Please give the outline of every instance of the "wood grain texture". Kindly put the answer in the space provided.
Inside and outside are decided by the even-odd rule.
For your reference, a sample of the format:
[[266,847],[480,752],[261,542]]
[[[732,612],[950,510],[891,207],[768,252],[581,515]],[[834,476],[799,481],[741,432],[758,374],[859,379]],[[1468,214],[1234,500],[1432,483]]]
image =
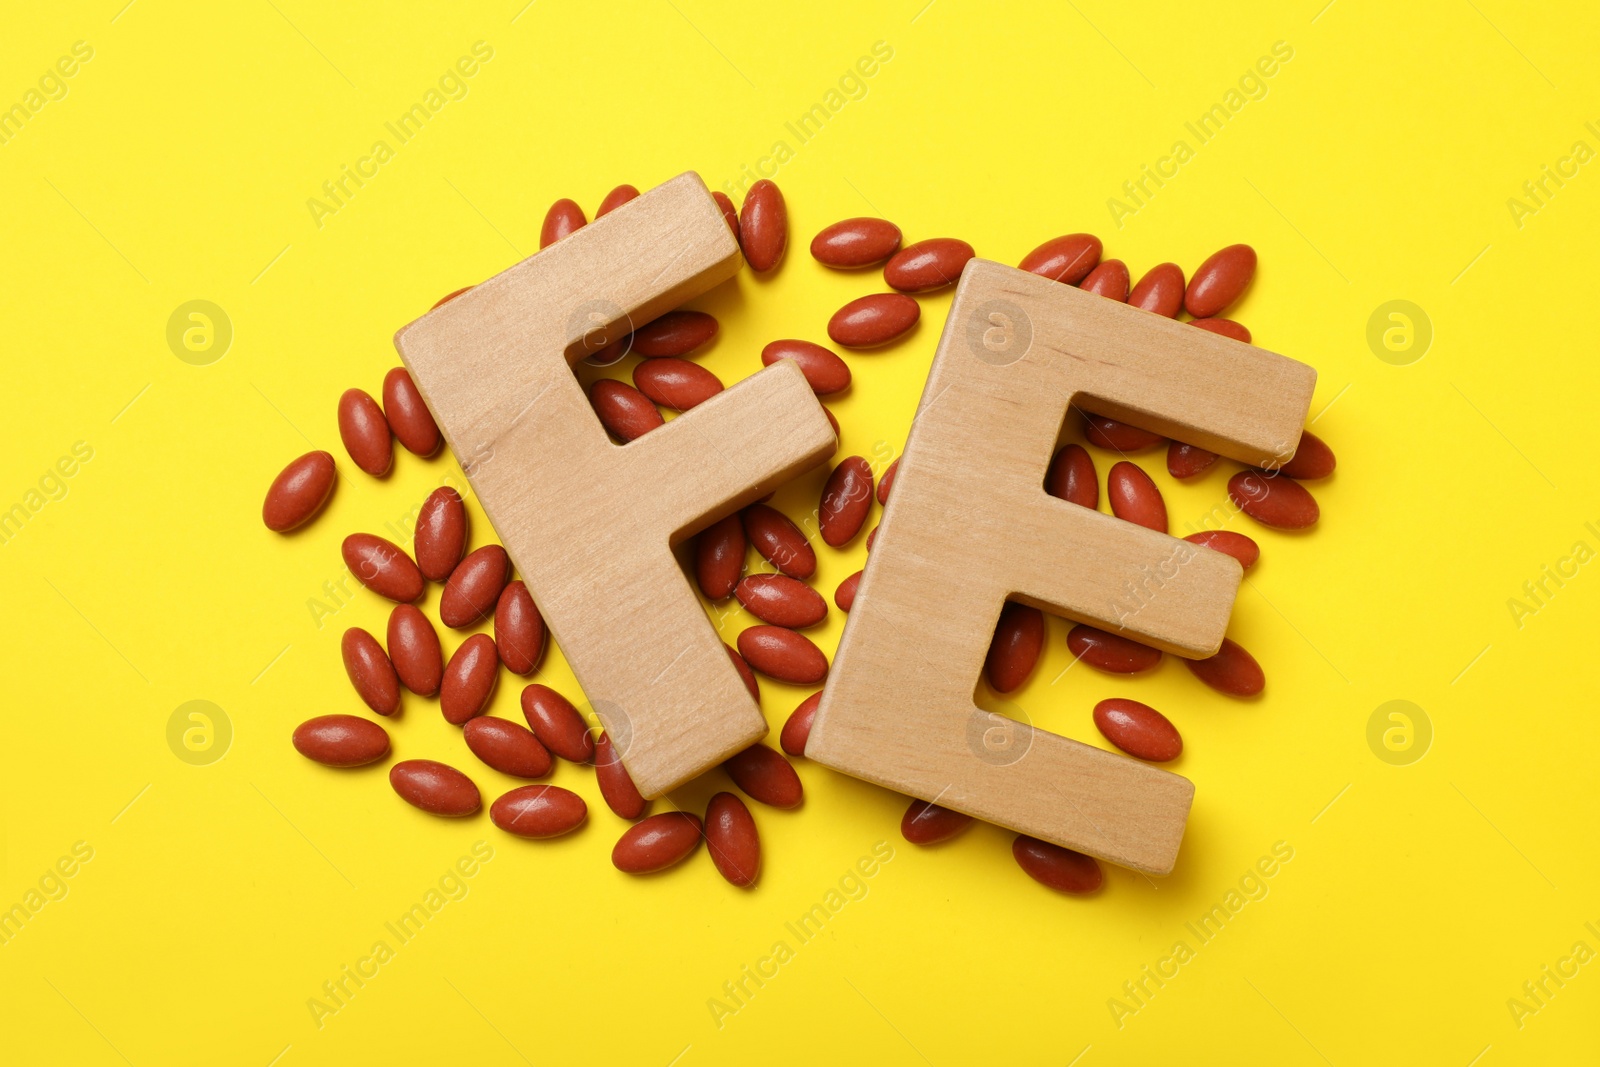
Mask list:
[[824,461],[837,443],[819,403],[792,360],[766,369],[625,446],[608,438],[571,368],[574,361],[736,274],[743,261],[719,209],[698,176],[688,172],[644,194],[403,328],[395,337],[399,352],[630,774],[644,797],[657,797],[760,739],[768,729],[676,560],[670,546]]
[[976,708],[974,691],[1004,599],[1010,598],[1195,659],[1219,648],[1241,577],[1240,565],[1230,557],[1046,495],[1043,477],[1070,403],[1252,463],[1286,459],[1297,443],[1315,385],[1315,371],[1293,360],[1000,264],[974,259],[963,273],[807,746],[807,756],[847,773],[1136,870],[1166,874],[1175,862],[1194,788],[1182,777]]

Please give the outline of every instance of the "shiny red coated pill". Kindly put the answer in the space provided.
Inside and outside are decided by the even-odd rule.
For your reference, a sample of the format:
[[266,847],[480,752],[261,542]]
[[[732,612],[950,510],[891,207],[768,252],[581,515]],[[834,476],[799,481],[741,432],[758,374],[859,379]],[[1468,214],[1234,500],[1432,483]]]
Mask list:
[[1160,662],[1162,655],[1160,651],[1127,638],[1079,623],[1070,630],[1067,639],[1068,648],[1074,656],[1090,666],[1109,673],[1124,674],[1136,673],[1153,668]]
[[1154,762],[1165,762],[1175,759],[1181,754],[1183,746],[1180,734],[1170,721],[1157,710],[1138,701],[1124,698],[1113,698],[1099,701],[1093,709],[1093,719],[1097,728],[1113,745],[1132,756]]
[[1001,693],[1008,693],[1021,686],[1034,668],[1044,645],[1045,627],[1043,614],[1039,609],[1007,600],[1003,606],[986,659],[985,673],[991,687]]
[[1102,242],[1091,234],[1079,233],[1054,238],[1038,246],[1019,263],[1019,269],[1071,285],[1078,285],[1099,263],[1103,249]]
[[271,484],[263,505],[262,518],[267,528],[276,532],[288,532],[307,522],[319,512],[331,495],[336,482],[336,468],[333,456],[325,451],[313,451],[297,458],[284,468]]
[[900,228],[885,220],[872,217],[856,217],[843,220],[826,227],[813,238],[810,247],[812,256],[825,265],[836,268],[847,269],[869,266],[887,259],[899,249],[902,236]]
[[762,744],[755,744],[724,761],[723,767],[739,788],[753,799],[778,808],[791,809],[803,803],[804,795],[802,783],[794,768],[782,754]]
[[780,732],[780,745],[784,752],[796,757],[804,756],[805,748],[822,694],[820,692],[807,697],[790,715]]
[[760,842],[755,822],[744,802],[730,792],[719,792],[712,797],[708,804],[704,827],[708,852],[719,872],[731,884],[743,888],[754,884],[759,874],[761,858]]
[[1107,488],[1108,501],[1115,516],[1162,533],[1168,531],[1168,518],[1164,500],[1154,482],[1144,470],[1131,462],[1121,461],[1113,465],[1108,475]]

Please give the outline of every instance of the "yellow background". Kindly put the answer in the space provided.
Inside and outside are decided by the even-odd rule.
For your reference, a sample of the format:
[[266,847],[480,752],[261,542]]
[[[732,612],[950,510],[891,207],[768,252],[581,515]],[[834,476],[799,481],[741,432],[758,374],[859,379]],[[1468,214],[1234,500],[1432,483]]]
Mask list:
[[[20,100],[79,39],[95,54],[0,152],[5,422],[0,508],[20,502],[79,440],[94,453],[5,545],[4,860],[0,907],[21,901],[78,841],[94,854],[0,951],[7,1062],[162,1063],[534,1062],[1207,1063],[1558,1063],[1591,1059],[1600,1030],[1600,965],[1591,961],[1520,1025],[1506,1003],[1583,943],[1600,950],[1600,867],[1594,847],[1597,575],[1585,566],[1519,627],[1506,602],[1582,542],[1599,549],[1592,330],[1600,176],[1592,162],[1518,227],[1505,203],[1600,121],[1593,4],[1305,2],[1225,5],[809,3],[785,11],[709,0],[349,5],[98,0],[9,10],[0,44],[0,107]],[[589,212],[618,181],[646,187],[692,167],[718,188],[785,140],[795,152],[776,175],[791,207],[791,253],[773,278],[742,277],[698,303],[722,317],[723,334],[702,362],[730,382],[754,370],[767,339],[821,335],[830,311],[880,280],[825,271],[804,252],[812,233],[842,216],[882,212],[913,238],[956,234],[1003,263],[1056,234],[1091,229],[1137,273],[1166,258],[1191,269],[1215,247],[1246,240],[1260,251],[1259,279],[1236,313],[1262,344],[1317,366],[1316,429],[1340,455],[1315,533],[1291,537],[1234,520],[1264,546],[1230,630],[1266,667],[1266,696],[1240,703],[1205,690],[1175,661],[1132,681],[1066,669],[1065,624],[1052,619],[1046,660],[1016,700],[1039,724],[1099,745],[1088,712],[1098,698],[1130,694],[1166,710],[1183,731],[1197,799],[1177,871],[1162,881],[1111,868],[1097,897],[1061,898],[1022,876],[993,827],[923,852],[898,837],[903,799],[802,762],[807,804],[795,813],[757,809],[767,864],[754,893],[723,884],[704,854],[661,877],[628,879],[607,862],[620,829],[585,770],[563,765],[552,778],[590,801],[588,827],[552,844],[511,840],[487,820],[437,821],[399,803],[378,768],[328,772],[293,753],[289,732],[311,714],[359,711],[337,653],[346,625],[382,632],[386,605],[363,591],[318,628],[306,604],[341,573],[341,536],[401,520],[455,465],[401,453],[387,481],[360,476],[338,445],[334,404],[345,387],[380,388],[396,329],[450,291],[533,253],[547,204],[575,196]],[[846,454],[900,449],[949,301],[939,294],[909,342],[850,359],[857,383],[837,404]],[[419,135],[319,229],[305,204],[481,39],[495,54]],[[1294,58],[1120,230],[1107,204],[1280,41]],[[307,1005],[480,840],[493,849],[465,889],[319,1029]],[[262,529],[260,498],[283,463],[314,446],[338,454],[344,478],[328,511],[305,534],[283,539]],[[492,797],[513,783],[477,765],[427,701],[407,697],[395,753],[458,760]],[[192,298],[225,308],[236,336],[220,361],[193,367],[166,346],[168,315]],[[1394,367],[1367,347],[1368,317],[1395,298],[1421,306],[1435,333],[1422,360]],[[220,706],[234,733],[224,759],[194,767],[168,748],[168,718],[197,698]],[[1395,698],[1420,706],[1434,734],[1422,760],[1391,766],[1368,747],[1368,718]],[[808,144],[785,129],[880,40],[894,55]],[[786,931],[881,840],[894,853],[809,944]],[[1294,853],[1208,944],[1188,931],[1280,841]],[[794,956],[720,1028],[707,1004],[782,939]],[[1192,485],[1177,485],[1147,456],[1180,531],[1224,499],[1225,464]],[[1107,1002],[1183,940],[1195,956],[1120,1026]],[[827,593],[863,560],[862,543],[823,553],[817,584]],[[764,708],[775,728],[805,693],[763,681]],[[820,471],[777,497],[796,516],[814,506]],[[715,773],[671,798],[697,811],[725,781]],[[492,712],[517,718],[518,681],[504,675]],[[571,675],[553,654],[540,679],[571,691]],[[843,620],[835,611],[819,640],[831,651]]]

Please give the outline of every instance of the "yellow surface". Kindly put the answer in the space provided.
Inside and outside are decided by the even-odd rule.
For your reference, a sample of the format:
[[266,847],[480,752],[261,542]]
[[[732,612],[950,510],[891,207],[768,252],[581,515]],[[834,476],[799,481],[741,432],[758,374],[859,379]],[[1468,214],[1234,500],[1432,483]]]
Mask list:
[[[1600,149],[1594,5],[1308,3],[1146,8],[1115,4],[809,3],[783,15],[744,2],[366,4],[105,2],[10,10],[0,42],[0,107],[22,102],[28,118],[0,144],[6,420],[0,506],[26,509],[0,548],[7,612],[3,904],[29,916],[0,949],[4,1060],[15,1063],[669,1062],[1070,1063],[1572,1063],[1592,1059],[1600,1018],[1594,642],[1600,497],[1589,434],[1598,382],[1591,327],[1600,175],[1566,158]],[[1134,681],[1070,671],[1059,620],[1037,676],[1013,698],[1037,723],[1097,744],[1088,711],[1102,696],[1134,695],[1168,711],[1184,732],[1197,799],[1177,873],[1159,883],[1113,868],[1096,898],[1059,898],[1014,868],[1007,834],[985,827],[931,852],[900,841],[902,799],[807,764],[801,811],[756,810],[768,857],[758,891],[722,884],[705,855],[658,879],[627,879],[607,862],[619,829],[585,770],[563,765],[552,779],[591,802],[588,828],[554,844],[510,840],[487,821],[436,821],[400,804],[378,768],[340,774],[308,764],[287,743],[303,717],[359,709],[338,661],[345,626],[382,630],[385,606],[369,593],[329,600],[345,532],[398,526],[455,465],[401,454],[388,481],[361,477],[338,448],[334,402],[352,384],[375,391],[395,357],[389,337],[439,296],[533,252],[548,202],[698,169],[714,188],[773,155],[794,222],[791,256],[772,279],[744,276],[704,301],[724,330],[702,362],[729,381],[752,371],[765,340],[822,334],[827,314],[880,280],[825,272],[804,253],[811,234],[838,217],[881,211],[914,238],[956,234],[1005,263],[1056,233],[1093,229],[1138,272],[1165,258],[1190,268],[1223,243],[1254,243],[1263,267],[1239,314],[1263,344],[1318,366],[1317,427],[1341,458],[1314,534],[1290,537],[1232,519],[1264,546],[1231,628],[1269,674],[1266,697],[1241,704],[1206,691],[1175,661]],[[899,449],[949,302],[940,295],[909,343],[851,359],[857,385],[836,405],[849,454]],[[258,520],[262,492],[282,464],[314,445],[340,454],[344,477],[329,511],[301,537],[269,535]],[[398,754],[465,760],[491,797],[512,783],[477,767],[428,702],[412,698],[393,730]],[[1409,366],[1381,361],[1367,343],[1368,318],[1390,300],[1413,301],[1433,324],[1432,348]],[[224,308],[234,339],[219,361],[191,366],[167,346],[168,317],[196,298]],[[195,766],[168,720],[195,699],[214,703],[233,734],[224,758]],[[481,40],[494,51],[406,144],[385,131]],[[1368,746],[1369,719],[1392,700],[1411,701],[1432,730],[1425,757]],[[1282,40],[1293,52],[1206,144],[1186,130]],[[394,155],[319,227],[306,202],[384,139]],[[1118,226],[1106,202],[1183,139],[1193,157]],[[1148,456],[1180,530],[1224,501],[1224,470],[1180,487]],[[307,1005],[349,966],[373,975],[320,1020]],[[823,556],[817,585],[827,591],[862,563],[861,543]],[[385,927],[417,903],[441,905],[406,943]],[[764,708],[777,727],[803,693],[764,682]],[[814,504],[820,473],[777,497],[795,515]],[[804,144],[787,125],[817,103],[830,117]],[[1548,165],[1570,174],[1535,203],[1522,189]],[[93,58],[26,96],[82,40]],[[893,56],[828,97],[880,40]],[[715,774],[672,799],[696,810],[724,781]],[[829,918],[808,941],[787,926],[819,903]],[[1570,574],[1534,603],[1523,590],[1550,567]],[[1228,918],[1206,940],[1189,926],[1220,905]],[[493,712],[515,717],[518,685],[503,680]],[[571,688],[555,656],[541,679]]]

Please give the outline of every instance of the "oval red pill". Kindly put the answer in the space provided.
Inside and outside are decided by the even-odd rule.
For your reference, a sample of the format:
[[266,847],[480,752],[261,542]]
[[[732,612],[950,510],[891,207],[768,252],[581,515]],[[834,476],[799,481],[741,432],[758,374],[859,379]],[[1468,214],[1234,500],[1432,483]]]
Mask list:
[[1099,263],[1080,283],[1080,289],[1124,303],[1128,299],[1130,277],[1127,267],[1122,261],[1115,259],[1107,259]]
[[1336,458],[1330,447],[1320,438],[1307,430],[1302,433],[1296,452],[1291,460],[1280,467],[1280,473],[1298,479],[1319,479],[1331,475],[1336,468]]
[[753,885],[759,874],[761,855],[759,837],[754,820],[744,802],[731,793],[719,792],[712,797],[708,805],[704,826],[708,851],[717,869],[729,883],[742,888]]
[[1050,495],[1093,510],[1097,508],[1099,496],[1096,470],[1091,457],[1083,447],[1075,444],[1069,444],[1060,449],[1053,458],[1046,476],[1046,491]]
[[539,778],[549,773],[553,763],[550,754],[527,728],[504,719],[486,715],[470,719],[463,727],[463,735],[469,749],[490,768],[510,776],[524,778]]
[[1208,257],[1191,277],[1185,296],[1185,308],[1191,316],[1197,319],[1215,316],[1239,299],[1253,278],[1258,259],[1253,248],[1246,244],[1236,244],[1224,248]]
[[640,195],[639,190],[630,184],[621,184],[611,190],[602,201],[597,210],[596,219],[605,215]]
[[481,796],[477,787],[464,773],[446,764],[426,759],[414,759],[396,763],[389,772],[390,785],[402,799],[425,812],[446,817],[462,817],[476,813],[481,806]]
[[695,572],[697,583],[707,599],[718,600],[725,598],[733,593],[743,572],[747,544],[741,516],[736,513],[720,520],[697,535],[695,543]]
[[1034,668],[1043,648],[1045,629],[1043,613],[1037,608],[1008,601],[1003,606],[986,659],[985,673],[991,687],[1001,693],[1008,693],[1022,685]]
[[511,560],[501,545],[484,545],[471,553],[454,568],[447,581],[439,602],[439,617],[444,624],[453,628],[465,628],[490,617],[511,575]]
[[730,197],[725,193],[713,190],[712,195],[721,211],[728,226],[736,241],[740,241],[741,237],[738,213]]
[[390,427],[377,402],[363,390],[352,388],[342,394],[338,406],[338,425],[341,439],[349,454],[359,468],[376,478],[387,474],[392,464],[392,447]]
[[1155,762],[1166,762],[1175,759],[1181,754],[1183,746],[1180,734],[1170,721],[1157,710],[1138,701],[1124,698],[1114,698],[1098,701],[1093,710],[1093,721],[1104,737],[1116,747],[1137,758]]
[[1019,263],[1019,269],[1074,286],[1084,279],[1099,263],[1103,248],[1101,241],[1092,235],[1079,233],[1054,238],[1038,246]]
[[294,731],[292,739],[295,749],[308,758],[330,767],[345,768],[365,765],[383,759],[390,752],[390,740],[386,731],[378,724],[357,716],[336,714],[321,716],[304,722]]
[[1148,271],[1132,289],[1127,302],[1131,305],[1169,318],[1174,317],[1182,310],[1185,290],[1185,280],[1182,270],[1175,263],[1161,263]]
[[352,575],[363,585],[379,595],[397,602],[408,603],[417,600],[423,593],[423,578],[415,563],[399,547],[384,539],[370,534],[358,533],[347,536],[341,546],[341,554]]
[[1267,526],[1284,529],[1302,529],[1314,525],[1320,517],[1320,509],[1314,497],[1305,488],[1286,476],[1273,477],[1253,471],[1242,471],[1230,478],[1227,487],[1230,498],[1245,514]]
[[1109,418],[1084,412],[1084,433],[1088,443],[1107,450],[1128,453],[1140,451],[1155,447],[1166,440],[1162,435]]
[[1028,875],[1041,884],[1061,892],[1072,894],[1087,894],[1099,889],[1103,882],[1103,874],[1097,861],[1087,855],[1025,835],[1018,835],[1013,844],[1013,855],[1017,862]]
[[846,613],[850,612],[856,597],[863,571],[857,571],[842,581],[836,589],[834,599],[837,606]]
[[1153,668],[1160,662],[1162,655],[1160,651],[1127,638],[1088,625],[1078,624],[1070,630],[1067,639],[1068,648],[1074,656],[1090,666],[1109,673],[1124,674],[1136,673]]
[[1240,323],[1233,320],[1222,318],[1199,318],[1190,320],[1189,324],[1216,334],[1247,344],[1252,343],[1252,336],[1249,330]]
[[1173,441],[1169,444],[1167,456],[1167,468],[1170,474],[1178,478],[1187,478],[1196,476],[1210,468],[1218,458],[1217,454],[1193,445]]
[[502,795],[490,807],[490,818],[497,827],[516,836],[532,839],[550,838],[570,832],[583,824],[587,815],[587,805],[581,797],[570,791],[556,786],[540,784],[515,788]]
[[668,868],[685,859],[697,849],[703,834],[702,822],[698,817],[686,812],[667,812],[652,816],[629,828],[614,846],[611,860],[618,870],[631,874],[649,874]]
[[594,741],[594,762],[597,780],[603,798],[614,813],[625,819],[636,819],[647,809],[647,802],[638,791],[605,731],[601,731]]
[[494,613],[494,638],[502,663],[514,674],[527,676],[536,669],[543,655],[547,639],[546,627],[542,616],[523,582],[519,580],[508,583],[499,596]]
[[849,368],[839,356],[823,346],[802,340],[786,339],[771,342],[763,348],[760,359],[764,365],[770,366],[782,359],[792,359],[799,367],[811,388],[818,395],[831,395],[849,387],[852,376]]
[[787,210],[782,194],[771,180],[761,179],[751,186],[745,197],[740,214],[740,231],[745,258],[754,271],[763,272],[773,269],[781,259],[787,244],[788,228]]
[[563,198],[552,204],[543,220],[540,238],[540,248],[542,249],[569,235],[586,224],[587,220],[581,207],[571,199]]
[[757,625],[740,632],[737,640],[739,653],[753,669],[780,681],[801,685],[819,684],[827,677],[828,663],[823,653],[805,636],[795,631],[771,625]]
[[1256,660],[1244,649],[1230,639],[1224,638],[1218,652],[1208,659],[1184,661],[1191,671],[1207,685],[1223,694],[1243,697],[1256,695],[1264,690],[1264,673]]
[[336,481],[336,467],[332,455],[325,451],[314,451],[296,458],[280,472],[270,486],[263,505],[262,518],[267,528],[276,532],[287,532],[300,526],[318,513],[331,495]]
[[823,540],[832,547],[840,547],[848,542],[860,531],[870,512],[873,496],[873,479],[870,464],[861,456],[850,456],[840,462],[824,485],[819,507],[819,528]]
[[899,248],[902,237],[899,227],[883,219],[871,217],[854,217],[832,224],[818,233],[811,242],[810,251],[815,259],[827,266],[845,269],[864,267],[878,263],[892,256]]
[[441,711],[446,721],[454,725],[461,725],[485,711],[495,690],[500,666],[498,654],[491,637],[481,633],[470,636],[455,650],[446,666],[440,688]]
[[893,482],[897,474],[900,458],[896,458],[888,467],[879,480],[876,495],[880,506],[886,505],[888,501]]
[[543,684],[530,684],[524,688],[520,696],[520,703],[528,725],[542,745],[562,758],[575,763],[586,763],[594,756],[595,746],[593,737],[579,712],[564,696]]
[[703,367],[680,358],[666,357],[643,360],[633,368],[632,375],[636,388],[653,402],[675,411],[687,411],[724,390],[723,383],[716,375]]
[[902,818],[901,827],[902,836],[910,843],[927,846],[952,839],[971,826],[974,820],[971,816],[921,800],[913,800]]
[[591,403],[605,428],[624,442],[632,441],[643,434],[664,424],[663,416],[643,393],[624,383],[610,379],[600,379],[592,385],[590,395]]
[[358,627],[346,629],[341,642],[341,653],[344,666],[354,688],[369,708],[381,715],[392,715],[398,710],[400,703],[400,684],[395,669],[381,645],[370,633]]
[[841,307],[831,318],[828,325],[828,334],[835,343],[850,348],[869,348],[884,345],[902,336],[914,326],[920,317],[920,306],[913,298],[899,293],[879,293],[858,298]]
[[632,335],[632,352],[643,357],[681,357],[706,345],[718,335],[719,322],[707,312],[688,310],[675,310],[667,313],[635,330]]
[[825,618],[827,611],[826,603],[820,594],[804,583],[780,574],[755,574],[744,578],[738,585],[735,592],[741,604],[752,614],[763,621],[774,625],[791,628],[801,628],[817,624]]
[[463,558],[468,535],[468,522],[463,500],[454,488],[442,486],[431,493],[420,508],[414,534],[414,545],[417,567],[429,581],[445,582]]
[[797,757],[804,756],[805,748],[822,694],[820,692],[807,697],[790,715],[780,732],[780,745],[785,753]]
[[408,371],[401,366],[390,370],[384,379],[382,391],[385,418],[394,436],[408,451],[423,457],[430,457],[438,451],[442,442],[441,433]]
[[884,280],[891,288],[908,293],[922,293],[945,287],[958,281],[966,265],[976,254],[968,242],[953,238],[931,238],[906,246],[889,259],[884,269]]
[[1259,559],[1260,549],[1256,542],[1247,536],[1233,531],[1215,530],[1207,530],[1188,535],[1183,540],[1221,552],[1236,559],[1244,570],[1248,570]]
[[759,705],[760,699],[759,685],[756,676],[749,665],[740,654],[724,642],[724,646],[729,658],[754,701]]
[[427,617],[413,604],[399,604],[392,611],[388,622],[386,642],[388,654],[400,682],[417,695],[432,696],[438,692],[442,681],[443,667],[442,649],[435,629]]
[[791,809],[800,805],[804,798],[803,786],[797,772],[782,754],[762,744],[756,744],[726,760],[722,766],[739,788],[753,799],[778,808]]
[[816,554],[798,527],[784,515],[768,505],[752,504],[741,511],[741,520],[749,541],[763,557],[785,575],[799,579],[809,578],[816,570]]
[[1168,531],[1168,517],[1163,498],[1151,477],[1134,463],[1121,461],[1113,465],[1108,475],[1107,490],[1108,501],[1115,516],[1162,533]]

